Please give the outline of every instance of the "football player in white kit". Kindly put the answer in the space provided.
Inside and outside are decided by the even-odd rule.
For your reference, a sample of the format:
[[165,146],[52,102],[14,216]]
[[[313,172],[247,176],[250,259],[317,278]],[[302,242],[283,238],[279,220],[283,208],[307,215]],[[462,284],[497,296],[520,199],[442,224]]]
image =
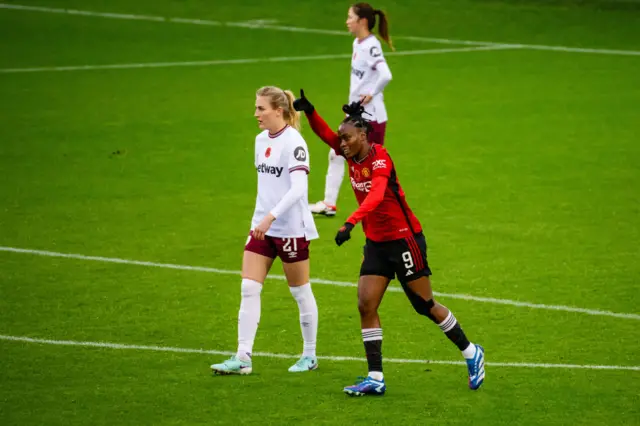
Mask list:
[[[380,41],[375,36],[372,31],[376,23],[376,15],[379,19],[378,28],[380,36],[389,46],[393,51],[393,46],[389,37],[388,22],[385,15],[382,11],[375,9],[367,3],[358,3],[351,6],[348,11],[348,18],[346,22],[349,31],[356,37],[353,43],[353,54],[351,64],[350,92],[348,104],[361,100],[367,114],[366,118],[374,129],[369,135],[369,141],[384,144],[384,137],[386,128],[387,114],[383,97],[383,90],[392,78],[391,72],[384,58]],[[318,202],[310,206],[310,210],[314,213],[333,217],[336,213],[336,205],[339,191],[344,175],[345,158],[330,150],[328,171],[326,176],[324,200]]]
[[301,329],[304,343],[302,356],[288,371],[293,372],[302,372],[316,369],[318,365],[315,351],[318,322],[318,308],[310,285],[309,260],[309,243],[319,237],[308,204],[308,186],[309,158],[307,144],[298,131],[300,122],[299,113],[293,108],[294,94],[271,85],[258,90],[256,94],[255,115],[262,131],[255,139],[255,165],[258,176],[258,190],[250,234],[244,250],[242,270],[241,299],[238,321],[238,347],[236,355],[225,361],[211,366],[215,374],[248,374],[252,372],[251,354],[261,312],[260,294],[265,279],[276,257],[280,257],[290,290],[299,307]]

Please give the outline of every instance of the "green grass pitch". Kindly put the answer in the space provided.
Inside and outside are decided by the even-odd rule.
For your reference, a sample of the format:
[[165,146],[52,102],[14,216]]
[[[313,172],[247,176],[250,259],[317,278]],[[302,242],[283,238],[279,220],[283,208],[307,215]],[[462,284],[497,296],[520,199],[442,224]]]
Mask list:
[[[477,393],[466,389],[466,368],[460,364],[386,362],[387,394],[381,398],[348,399],[340,390],[366,372],[354,287],[314,284],[320,315],[318,354],[327,357],[358,357],[354,360],[321,359],[319,370],[295,376],[285,371],[295,360],[274,355],[295,355],[302,349],[296,305],[281,279],[268,279],[263,290],[263,310],[255,350],[273,356],[255,356],[253,376],[212,377],[208,366],[225,358],[223,354],[85,346],[86,341],[222,352],[235,350],[240,277],[219,270],[238,271],[255,199],[255,171],[252,165],[253,140],[258,129],[252,115],[255,89],[270,84],[305,92],[333,127],[339,122],[348,91],[350,38],[345,35],[224,24],[263,19],[276,26],[343,31],[348,2],[328,1],[83,0],[3,0],[0,10],[0,425],[366,424],[593,425],[640,425],[640,201],[640,5],[633,1],[518,1],[414,0],[373,3],[388,12],[397,52],[479,47],[459,40],[510,44],[502,49],[387,56],[394,78],[385,92],[389,116],[387,143],[409,203],[424,225],[438,299],[453,310],[470,338],[486,347],[488,367],[485,385]],[[434,325],[415,314],[401,292],[388,292],[381,306],[385,359],[461,361],[461,356]],[[348,244],[336,248],[332,236],[357,204],[346,181],[340,194],[337,218],[316,220],[322,237],[311,245],[313,278],[355,283],[364,239],[359,226]],[[305,125],[303,132],[311,151],[310,202],[322,198],[328,150]],[[189,270],[12,252],[7,247],[210,268]],[[62,13],[58,9],[218,21],[220,25]],[[101,69],[102,65],[219,61],[201,65]],[[12,337],[82,342],[78,346],[8,340]],[[613,366],[617,369],[543,368],[544,364]],[[339,58],[270,61],[266,59],[340,54]],[[592,313],[547,309],[550,305],[581,308]],[[5,5],[42,7],[50,10],[15,9]],[[473,301],[460,294],[507,302]],[[94,69],[56,70],[86,65]],[[512,300],[544,307],[517,306]]]

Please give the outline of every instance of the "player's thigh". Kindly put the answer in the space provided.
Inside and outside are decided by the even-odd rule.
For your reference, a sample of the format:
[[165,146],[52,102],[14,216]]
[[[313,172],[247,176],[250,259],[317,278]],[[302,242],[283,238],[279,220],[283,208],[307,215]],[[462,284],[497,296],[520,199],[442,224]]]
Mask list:
[[296,287],[304,285],[310,282],[310,264],[309,259],[295,262],[283,262],[283,268],[289,287]]
[[401,282],[403,288],[408,297],[413,304],[421,299],[425,301],[433,300],[433,293],[431,284],[430,277],[426,276],[422,276],[418,278],[410,281],[405,281]]
[[410,237],[394,242],[394,261],[396,273],[408,298],[416,309],[421,308],[425,301],[429,301],[433,299],[433,293],[430,279],[431,273],[427,258],[427,249],[426,240],[423,234],[420,233]]
[[274,238],[274,243],[276,247],[277,254],[283,262],[283,269],[288,282],[289,286],[294,287],[300,286],[309,283],[310,279],[310,267],[309,256],[310,242],[301,237],[297,238],[294,237],[290,238]]
[[257,240],[250,235],[245,246],[245,250],[243,255],[242,270],[242,278],[249,279],[262,283],[264,283],[266,277],[270,269],[277,254],[276,248],[271,238],[267,237],[263,240]]
[[358,286],[358,305],[360,313],[364,314],[376,312],[379,306],[391,280],[389,277],[380,275],[364,275],[359,277]]

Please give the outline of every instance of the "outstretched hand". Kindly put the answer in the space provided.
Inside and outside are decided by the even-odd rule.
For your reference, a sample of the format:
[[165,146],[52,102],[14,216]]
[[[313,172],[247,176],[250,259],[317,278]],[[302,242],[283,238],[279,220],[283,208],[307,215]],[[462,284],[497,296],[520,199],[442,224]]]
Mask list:
[[305,96],[304,91],[303,89],[300,89],[300,98],[296,99],[293,103],[294,109],[297,111],[303,111],[308,114],[310,114],[314,111],[314,107]]

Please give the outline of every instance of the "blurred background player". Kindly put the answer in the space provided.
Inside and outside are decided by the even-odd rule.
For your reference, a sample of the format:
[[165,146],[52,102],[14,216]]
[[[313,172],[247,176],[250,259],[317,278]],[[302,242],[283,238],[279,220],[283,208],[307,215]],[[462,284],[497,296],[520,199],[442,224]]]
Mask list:
[[292,372],[302,372],[316,369],[318,365],[315,351],[318,322],[318,310],[309,280],[309,241],[319,237],[313,219],[308,207],[308,187],[309,159],[307,146],[299,131],[299,114],[293,108],[294,94],[276,87],[268,86],[258,90],[256,94],[255,115],[262,131],[255,139],[255,165],[258,176],[258,190],[250,234],[244,251],[242,268],[241,301],[238,322],[238,352],[228,360],[210,367],[216,374],[249,374],[252,370],[251,355],[261,311],[260,295],[263,284],[276,256],[280,257],[290,290],[299,307],[301,329],[304,342],[302,357],[288,370]]
[[366,241],[358,286],[358,302],[362,333],[369,370],[368,376],[361,382],[344,388],[344,392],[352,396],[381,395],[386,391],[382,367],[382,331],[378,310],[383,296],[391,280],[396,276],[416,312],[425,316],[438,325],[448,338],[458,347],[466,361],[468,369],[468,387],[473,390],[479,389],[484,380],[484,349],[468,340],[452,312],[434,300],[430,279],[431,271],[428,264],[426,240],[420,223],[406,202],[405,195],[400,185],[393,162],[385,148],[379,144],[369,142],[368,133],[372,131],[370,124],[361,117],[365,109],[357,102],[344,106],[343,111],[348,114],[341,124],[337,133],[331,130],[304,95],[301,89],[301,97],[294,102],[294,107],[305,112],[314,132],[338,154],[344,156],[348,162],[350,179],[359,207],[347,220],[334,238],[339,247],[350,238],[350,232],[357,223],[362,220]]
[[[358,3],[351,6],[348,10],[347,26],[350,32],[356,37],[353,43],[353,54],[351,64],[351,70],[349,102],[361,101],[364,106],[372,128],[369,137],[372,142],[383,144],[386,129],[387,115],[383,97],[383,90],[392,78],[391,72],[384,58],[380,41],[372,33],[377,21],[380,37],[393,49],[389,36],[388,22],[384,12],[375,9],[367,3]],[[311,211],[316,214],[331,216],[336,215],[336,207],[339,191],[344,175],[344,167],[345,159],[341,156],[335,154],[334,150],[329,150],[329,163],[326,178],[324,199],[310,206]]]

